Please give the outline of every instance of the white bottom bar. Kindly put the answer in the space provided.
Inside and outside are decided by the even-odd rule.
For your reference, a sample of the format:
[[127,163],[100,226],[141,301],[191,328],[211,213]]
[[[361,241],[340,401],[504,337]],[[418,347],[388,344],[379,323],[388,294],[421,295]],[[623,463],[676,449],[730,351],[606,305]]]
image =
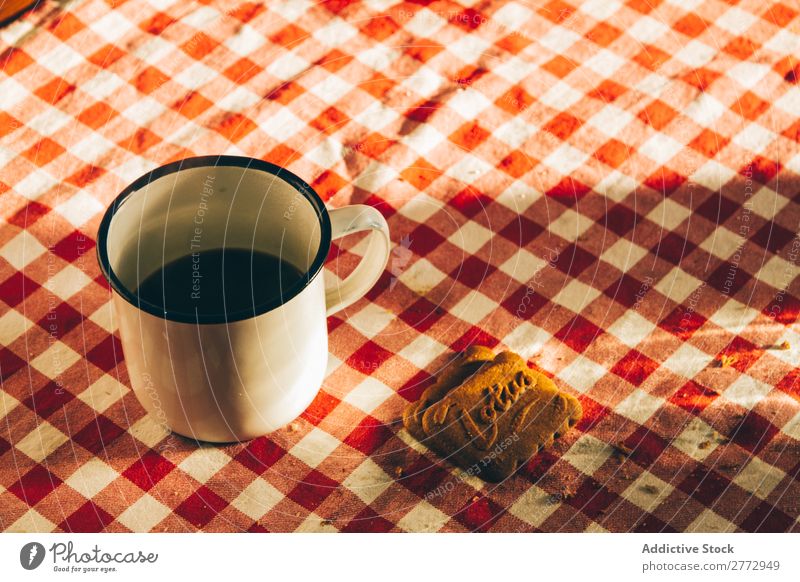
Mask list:
[[[0,571],[4,580],[97,579],[121,581],[170,580],[169,575],[183,580],[232,582],[255,575],[264,580],[279,579],[283,582],[378,580],[382,581],[483,580],[537,581],[550,579],[651,580],[779,580],[800,579],[800,537],[790,534],[402,534],[398,535],[244,534],[0,534]],[[36,569],[23,568],[39,563]]]

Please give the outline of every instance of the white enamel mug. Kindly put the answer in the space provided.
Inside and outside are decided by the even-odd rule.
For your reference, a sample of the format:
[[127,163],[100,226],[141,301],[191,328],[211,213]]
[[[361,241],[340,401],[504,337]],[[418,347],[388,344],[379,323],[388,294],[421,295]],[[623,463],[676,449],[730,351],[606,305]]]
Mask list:
[[[175,432],[196,440],[215,442],[245,441],[285,426],[303,412],[319,392],[328,361],[327,316],[357,301],[376,283],[385,266],[391,249],[388,228],[383,216],[371,206],[357,205],[330,210],[308,184],[287,170],[261,160],[232,156],[208,156],[181,160],[153,170],[127,187],[108,208],[99,228],[97,249],[100,266],[112,289],[112,300],[132,389],[146,411]],[[264,251],[293,264],[305,275],[274,300],[256,305],[246,312],[191,315],[173,312],[139,298],[134,291],[143,280],[170,261],[192,253],[198,244],[203,249],[237,248]],[[337,285],[325,285],[323,267],[332,239],[360,231],[370,231],[366,254],[352,273]]]

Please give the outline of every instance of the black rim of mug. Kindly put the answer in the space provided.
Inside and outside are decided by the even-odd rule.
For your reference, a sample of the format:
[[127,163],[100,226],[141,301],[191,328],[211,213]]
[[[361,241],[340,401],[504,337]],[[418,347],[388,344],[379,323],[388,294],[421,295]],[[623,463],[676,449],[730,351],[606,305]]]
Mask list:
[[[260,159],[238,156],[220,155],[185,158],[159,167],[141,176],[122,191],[107,209],[99,226],[97,240],[97,255],[101,270],[113,290],[135,307],[159,318],[184,323],[220,324],[249,319],[266,313],[286,303],[303,291],[320,273],[330,249],[331,239],[331,221],[323,201],[310,185],[288,170]],[[321,226],[320,245],[314,260],[303,276],[278,298],[256,305],[251,309],[219,314],[192,314],[165,310],[156,305],[141,299],[121,282],[111,267],[107,247],[109,229],[114,216],[131,196],[153,181],[179,171],[203,167],[238,167],[248,170],[262,171],[273,175],[288,183],[307,199],[316,213]]]

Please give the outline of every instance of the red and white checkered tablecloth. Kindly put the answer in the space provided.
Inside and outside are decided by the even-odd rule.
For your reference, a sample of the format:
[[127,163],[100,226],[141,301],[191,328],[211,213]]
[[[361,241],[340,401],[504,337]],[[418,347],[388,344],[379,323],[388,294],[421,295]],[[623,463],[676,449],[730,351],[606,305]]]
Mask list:
[[[64,5],[49,1],[0,32],[0,318],[0,530],[14,531],[800,531],[800,327],[800,237],[800,66],[800,6],[793,0],[701,0],[413,1],[392,0],[252,3],[79,0]],[[330,320],[330,372],[317,399],[292,427],[233,446],[201,446],[168,433],[143,410],[131,392],[105,284],[95,260],[94,237],[103,210],[123,187],[149,169],[182,157],[215,153],[243,154],[282,164],[311,183],[330,205],[371,204],[386,216],[396,245],[384,275],[367,297]],[[575,429],[501,485],[465,477],[408,437],[399,420],[405,403],[416,399],[453,352],[473,343],[516,350],[582,401],[585,417]],[[352,268],[362,244],[346,240],[332,252],[328,275]]]

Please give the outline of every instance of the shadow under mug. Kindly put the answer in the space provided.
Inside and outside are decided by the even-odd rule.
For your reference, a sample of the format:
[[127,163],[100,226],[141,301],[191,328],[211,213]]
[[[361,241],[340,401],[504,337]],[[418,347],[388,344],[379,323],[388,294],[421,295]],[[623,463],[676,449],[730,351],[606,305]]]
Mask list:
[[[125,189],[108,208],[99,227],[97,250],[101,269],[112,289],[112,302],[132,388],[140,403],[159,423],[184,436],[201,441],[224,442],[248,440],[280,428],[298,417],[318,394],[329,361],[326,317],[361,298],[377,282],[389,258],[390,242],[387,224],[380,212],[364,204],[329,210],[310,186],[289,171],[262,160],[233,156],[208,156],[185,159],[158,168],[142,176]],[[190,254],[194,248],[210,249],[231,248],[258,250],[277,256],[298,268],[305,275],[276,298],[242,312],[193,315],[169,312],[136,296],[136,286],[168,262]],[[360,231],[370,231],[363,259],[346,279],[326,286],[322,269],[333,239]]]

